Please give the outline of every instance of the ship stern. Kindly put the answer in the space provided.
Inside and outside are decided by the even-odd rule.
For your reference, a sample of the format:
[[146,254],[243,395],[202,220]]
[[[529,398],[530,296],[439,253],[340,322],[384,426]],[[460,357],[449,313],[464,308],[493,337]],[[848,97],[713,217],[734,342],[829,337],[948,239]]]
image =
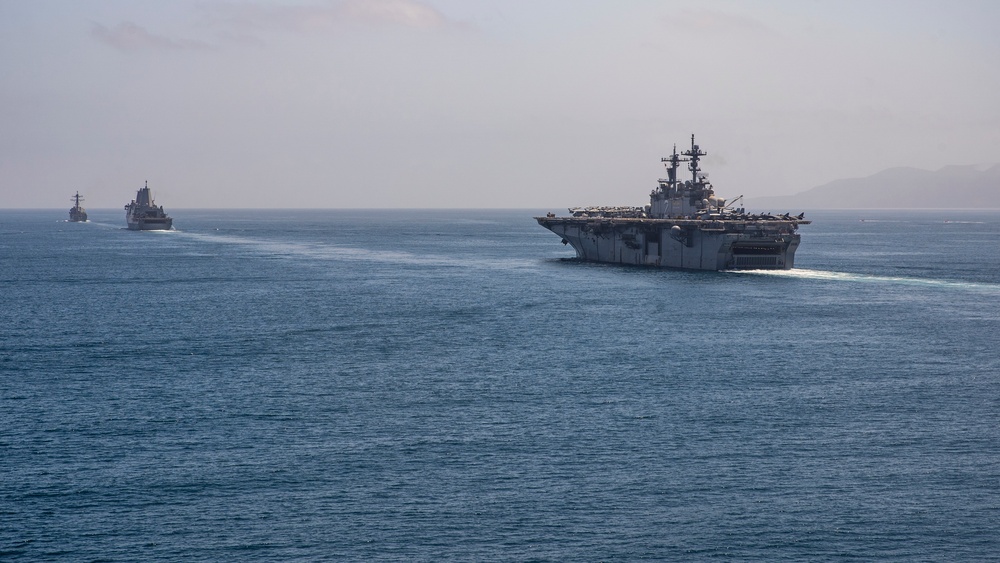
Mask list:
[[790,269],[794,267],[794,255],[800,241],[800,234],[791,234],[772,238],[766,238],[743,240],[739,240],[733,243],[728,250],[725,269],[742,270],[781,269]]

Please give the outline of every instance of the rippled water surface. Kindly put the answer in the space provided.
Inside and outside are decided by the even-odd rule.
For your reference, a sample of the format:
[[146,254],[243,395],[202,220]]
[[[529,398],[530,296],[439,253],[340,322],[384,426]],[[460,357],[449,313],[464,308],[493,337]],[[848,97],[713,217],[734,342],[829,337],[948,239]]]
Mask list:
[[569,261],[573,251],[529,218],[540,211],[174,211],[174,232],[129,232],[119,211],[90,210],[90,224],[66,224],[60,211],[0,211],[0,560],[640,560],[989,560],[1000,552],[1000,356],[1000,212],[812,212],[792,271],[706,273],[618,267]]

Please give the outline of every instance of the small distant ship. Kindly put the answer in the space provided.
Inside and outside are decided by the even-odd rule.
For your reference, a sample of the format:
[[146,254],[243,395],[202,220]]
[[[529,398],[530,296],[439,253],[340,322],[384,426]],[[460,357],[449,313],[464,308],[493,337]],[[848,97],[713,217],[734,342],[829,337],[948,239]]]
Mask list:
[[[571,245],[581,260],[623,264],[699,270],[754,269],[791,269],[794,264],[794,254],[801,241],[797,226],[812,223],[799,215],[751,214],[733,204],[744,196],[739,196],[730,204],[714,195],[714,190],[699,166],[700,158],[707,155],[695,142],[692,134],[691,149],[678,155],[675,144],[672,156],[660,159],[667,165],[668,179],[661,179],[650,195],[650,205],[642,207],[598,207],[569,209],[572,216],[558,217],[551,213],[544,217],[535,217],[538,223],[561,237],[563,244]],[[677,179],[677,171],[681,162],[687,162],[693,177],[685,182]]]
[[145,187],[139,189],[135,198],[132,202],[125,206],[127,224],[129,230],[170,230],[172,226],[172,218],[166,215],[162,206],[156,206],[146,181]]
[[71,201],[74,201],[75,205],[69,211],[69,222],[85,222],[89,219],[84,208],[80,206],[80,202],[83,200],[78,191],[75,196],[71,197]]

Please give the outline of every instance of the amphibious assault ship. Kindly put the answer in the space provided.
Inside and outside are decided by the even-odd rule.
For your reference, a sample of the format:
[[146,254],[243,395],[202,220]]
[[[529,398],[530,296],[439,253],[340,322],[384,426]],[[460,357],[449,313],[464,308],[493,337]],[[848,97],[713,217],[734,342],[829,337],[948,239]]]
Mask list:
[[[742,200],[742,194],[731,203],[715,196],[713,188],[699,166],[700,158],[707,155],[696,143],[692,134],[691,149],[678,154],[675,145],[672,155],[661,159],[666,164],[668,177],[660,180],[650,195],[650,205],[643,206],[569,208],[570,216],[558,217],[551,213],[544,217],[535,217],[538,223],[561,237],[563,244],[571,245],[581,260],[624,264],[702,270],[753,269],[791,269],[794,264],[794,254],[800,242],[797,226],[811,223],[798,216],[747,213],[745,209],[734,207],[735,202]],[[676,176],[681,162],[687,162],[692,175],[691,180],[681,181]]]
[[172,218],[166,215],[162,206],[156,206],[146,181],[146,185],[138,190],[136,197],[132,202],[125,206],[127,225],[130,230],[169,230],[172,226]]
[[71,201],[74,201],[75,205],[69,211],[69,222],[86,222],[88,219],[85,209],[80,206],[80,201],[84,201],[77,190],[76,196],[71,197]]

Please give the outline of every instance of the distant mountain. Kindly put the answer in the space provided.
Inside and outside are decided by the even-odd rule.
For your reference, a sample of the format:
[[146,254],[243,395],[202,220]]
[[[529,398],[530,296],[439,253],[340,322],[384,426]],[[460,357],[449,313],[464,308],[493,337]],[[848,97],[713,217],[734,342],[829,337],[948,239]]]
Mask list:
[[929,171],[913,168],[891,168],[868,177],[837,180],[795,195],[751,198],[746,198],[745,207],[752,211],[793,212],[800,209],[923,208],[955,209],[960,208],[1000,208],[1000,163],[986,168],[977,165],[957,166],[947,166],[936,171]]

